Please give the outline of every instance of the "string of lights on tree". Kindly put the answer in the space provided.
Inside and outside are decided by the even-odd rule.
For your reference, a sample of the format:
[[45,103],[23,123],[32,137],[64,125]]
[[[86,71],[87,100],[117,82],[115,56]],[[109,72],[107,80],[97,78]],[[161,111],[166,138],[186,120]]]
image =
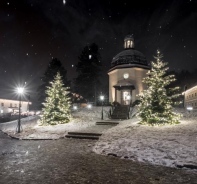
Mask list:
[[71,117],[70,109],[71,103],[71,101],[69,95],[69,88],[64,86],[60,73],[58,72],[54,79],[50,84],[52,85],[50,86],[48,86],[46,92],[47,96],[45,102],[44,104],[43,102],[44,108],[42,109],[43,113],[40,122],[41,125],[52,125],[68,123],[70,121]]
[[178,92],[179,87],[169,88],[168,89],[169,84],[170,84],[176,80],[174,75],[167,75],[166,73],[169,68],[167,66],[168,63],[162,61],[163,54],[162,56],[162,53],[161,55],[159,49],[157,52],[157,56],[153,57],[157,60],[155,62],[151,62],[152,66],[151,70],[147,73],[147,77],[143,79],[143,82],[147,85],[147,89],[142,92],[139,96],[140,103],[138,106],[138,112],[137,114],[139,118],[140,116],[141,122],[142,124],[155,125],[171,124],[175,124],[179,123],[180,115],[180,114],[173,112],[173,105],[179,104],[181,102],[176,102],[175,99],[177,99],[180,95]]

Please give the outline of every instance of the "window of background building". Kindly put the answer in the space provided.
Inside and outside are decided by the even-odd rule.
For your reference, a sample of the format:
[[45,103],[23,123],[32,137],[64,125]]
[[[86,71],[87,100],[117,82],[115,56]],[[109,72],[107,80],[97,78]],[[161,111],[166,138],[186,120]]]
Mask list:
[[4,103],[1,103],[2,108],[4,105]]
[[12,107],[12,103],[10,103],[10,107]]

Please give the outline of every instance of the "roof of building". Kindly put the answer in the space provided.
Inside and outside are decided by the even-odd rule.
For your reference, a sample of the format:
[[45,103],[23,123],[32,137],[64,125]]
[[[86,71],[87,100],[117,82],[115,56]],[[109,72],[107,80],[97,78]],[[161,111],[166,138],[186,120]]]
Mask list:
[[[19,102],[19,100],[18,99],[4,98],[0,97],[0,101],[4,100],[8,101],[12,101]],[[21,99],[21,102],[26,102],[29,103],[27,102],[32,103],[26,99],[22,98],[24,99]]]
[[[15,101],[19,101],[19,97],[15,95],[15,96],[8,95],[4,95],[0,94],[0,100],[8,100]],[[26,102],[30,102],[30,98],[29,100],[26,96],[22,96],[21,99],[21,101]]]
[[195,85],[185,90],[182,94],[190,92],[197,89],[197,85]]
[[[113,58],[111,63],[111,69],[109,70],[113,70],[112,68],[122,68],[122,65],[128,65],[129,63],[129,67],[133,67],[144,68],[150,69],[150,64],[147,60],[145,56],[139,51],[135,49],[134,48],[134,44],[133,42],[133,47],[131,48],[126,47],[124,50],[119,53],[114,57]],[[134,42],[133,35],[127,35],[124,40],[126,42],[128,39]]]

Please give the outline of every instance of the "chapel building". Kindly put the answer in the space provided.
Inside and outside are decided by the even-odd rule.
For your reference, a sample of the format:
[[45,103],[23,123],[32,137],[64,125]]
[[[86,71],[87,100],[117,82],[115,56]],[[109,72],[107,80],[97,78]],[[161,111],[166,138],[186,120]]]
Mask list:
[[145,84],[142,83],[142,79],[146,76],[148,71],[151,67],[149,62],[147,61],[145,56],[139,51],[135,49],[135,45],[133,35],[127,35],[124,40],[124,50],[116,55],[112,60],[110,70],[108,71],[109,79],[109,102],[118,102],[122,105],[131,105],[134,101],[138,99],[137,95],[141,93],[146,88]]

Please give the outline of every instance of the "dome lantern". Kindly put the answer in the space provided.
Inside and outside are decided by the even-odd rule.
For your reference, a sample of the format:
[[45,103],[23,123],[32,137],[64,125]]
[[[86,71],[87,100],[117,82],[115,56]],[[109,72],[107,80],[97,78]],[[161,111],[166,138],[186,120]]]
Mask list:
[[134,40],[133,35],[127,35],[124,39],[124,47],[125,49],[129,49],[134,48]]

